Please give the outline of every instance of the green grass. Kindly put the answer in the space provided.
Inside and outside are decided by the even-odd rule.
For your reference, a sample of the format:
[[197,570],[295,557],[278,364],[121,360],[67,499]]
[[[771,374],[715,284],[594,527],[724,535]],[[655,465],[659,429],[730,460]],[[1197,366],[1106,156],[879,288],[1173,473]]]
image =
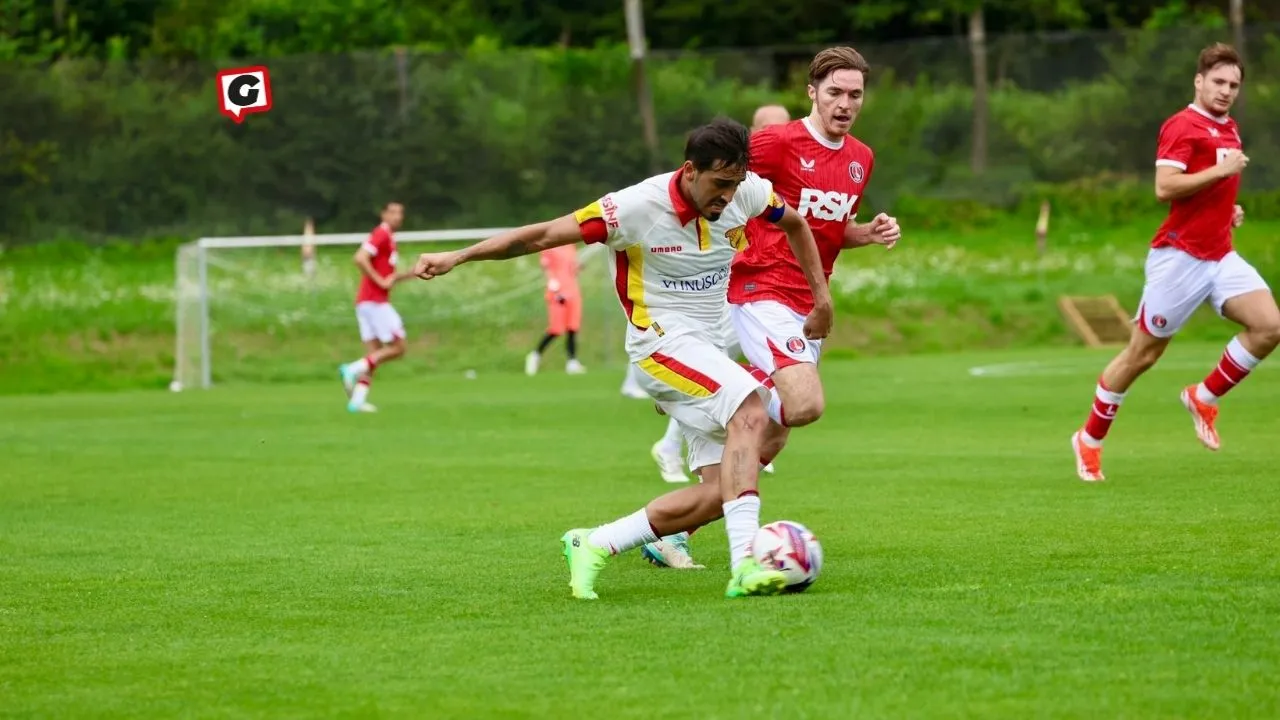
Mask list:
[[[1280,377],[1266,364],[1223,403],[1221,453],[1202,450],[1175,396],[1180,385],[1200,379],[1221,352],[1218,344],[1180,343],[1130,394],[1108,443],[1105,485],[1075,481],[1067,436],[1083,420],[1105,353],[1071,350],[937,355],[823,364],[830,405],[823,421],[799,431],[764,486],[764,519],[792,518],[810,525],[824,542],[827,564],[817,584],[800,597],[724,600],[727,548],[720,524],[693,537],[703,572],[658,571],[629,554],[605,569],[596,604],[571,601],[557,541],[562,530],[627,514],[666,489],[646,455],[662,424],[648,403],[620,398],[617,374],[436,376],[387,373],[373,389],[380,414],[347,416],[337,382],[271,386],[244,383],[210,391],[0,397],[0,497],[0,706],[14,717],[296,716],[713,718],[764,717],[1250,718],[1280,715],[1280,492],[1274,409],[1280,401]],[[1024,364],[974,377],[969,367],[1012,362]]]
[[[1142,287],[1142,260],[1156,220],[1112,229],[1056,222],[1046,256],[1037,255],[1028,222],[1008,218],[995,226],[964,231],[909,230],[901,246],[888,253],[877,247],[843,254],[833,280],[838,304],[838,324],[829,346],[834,357],[1079,344],[1056,308],[1059,294],[1116,293],[1126,308],[1134,309]],[[165,387],[174,373],[174,245],[113,246],[101,249],[57,244],[7,250],[0,260],[0,394],[78,390]],[[214,380],[218,382],[289,382],[328,379],[337,363],[360,354],[351,304],[357,275],[349,260],[350,248],[328,248],[321,252],[319,273],[309,281],[301,275],[296,251],[216,251],[211,257]],[[401,367],[405,373],[505,370],[516,367],[545,327],[540,274],[533,257],[472,266],[443,281],[402,285],[393,296],[410,334],[410,353]],[[581,343],[584,360],[593,368],[621,363],[621,319],[611,281],[599,256],[583,274],[586,314]],[[1252,220],[1239,231],[1239,247],[1271,282],[1280,281],[1279,221]],[[1185,338],[1222,342],[1234,331],[1206,311],[1182,334]],[[405,245],[406,261],[423,246]]]

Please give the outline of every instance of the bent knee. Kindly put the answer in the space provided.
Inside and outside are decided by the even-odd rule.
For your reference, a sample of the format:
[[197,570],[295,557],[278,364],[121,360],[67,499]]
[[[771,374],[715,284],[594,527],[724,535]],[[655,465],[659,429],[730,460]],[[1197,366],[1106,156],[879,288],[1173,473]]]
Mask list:
[[1249,328],[1249,333],[1268,348],[1273,349],[1280,344],[1280,315],[1257,325],[1254,327]]
[[766,409],[758,394],[751,393],[730,419],[729,428],[735,432],[754,435],[762,437],[769,421]]
[[820,392],[815,394],[795,398],[790,401],[784,399],[782,405],[783,419],[788,427],[798,427],[810,424],[818,420],[823,414],[825,410],[825,401]]
[[1161,338],[1148,334],[1140,329],[1135,329],[1135,332],[1125,352],[1125,361],[1130,367],[1140,371],[1148,370],[1160,359],[1171,338]]
[[1149,349],[1144,349],[1129,353],[1128,363],[1131,368],[1140,371],[1146,371],[1152,368],[1157,362],[1162,354],[1158,351],[1154,351]]

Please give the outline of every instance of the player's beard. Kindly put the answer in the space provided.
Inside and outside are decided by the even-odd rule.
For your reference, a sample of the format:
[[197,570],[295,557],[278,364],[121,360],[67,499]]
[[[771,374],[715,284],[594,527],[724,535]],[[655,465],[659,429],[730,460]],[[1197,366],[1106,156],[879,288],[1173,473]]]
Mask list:
[[719,220],[728,204],[716,204],[713,200],[701,209],[702,216],[709,221],[713,222]]

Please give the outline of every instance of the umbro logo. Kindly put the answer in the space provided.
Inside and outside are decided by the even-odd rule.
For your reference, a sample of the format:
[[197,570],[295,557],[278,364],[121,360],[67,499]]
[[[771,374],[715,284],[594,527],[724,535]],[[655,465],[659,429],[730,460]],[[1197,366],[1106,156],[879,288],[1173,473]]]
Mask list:
[[815,168],[816,160],[812,159],[806,159],[801,157],[799,160],[801,168],[801,170],[809,172],[814,172]]

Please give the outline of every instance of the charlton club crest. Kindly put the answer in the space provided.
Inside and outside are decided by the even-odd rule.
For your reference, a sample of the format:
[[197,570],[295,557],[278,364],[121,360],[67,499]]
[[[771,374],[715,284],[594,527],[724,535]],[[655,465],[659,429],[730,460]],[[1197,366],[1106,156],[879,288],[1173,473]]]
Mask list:
[[864,168],[859,162],[855,161],[849,164],[849,173],[853,182],[856,184],[861,184],[864,179]]
[[805,348],[805,342],[801,338],[793,336],[786,341],[786,346],[789,351],[793,353],[801,353]]

